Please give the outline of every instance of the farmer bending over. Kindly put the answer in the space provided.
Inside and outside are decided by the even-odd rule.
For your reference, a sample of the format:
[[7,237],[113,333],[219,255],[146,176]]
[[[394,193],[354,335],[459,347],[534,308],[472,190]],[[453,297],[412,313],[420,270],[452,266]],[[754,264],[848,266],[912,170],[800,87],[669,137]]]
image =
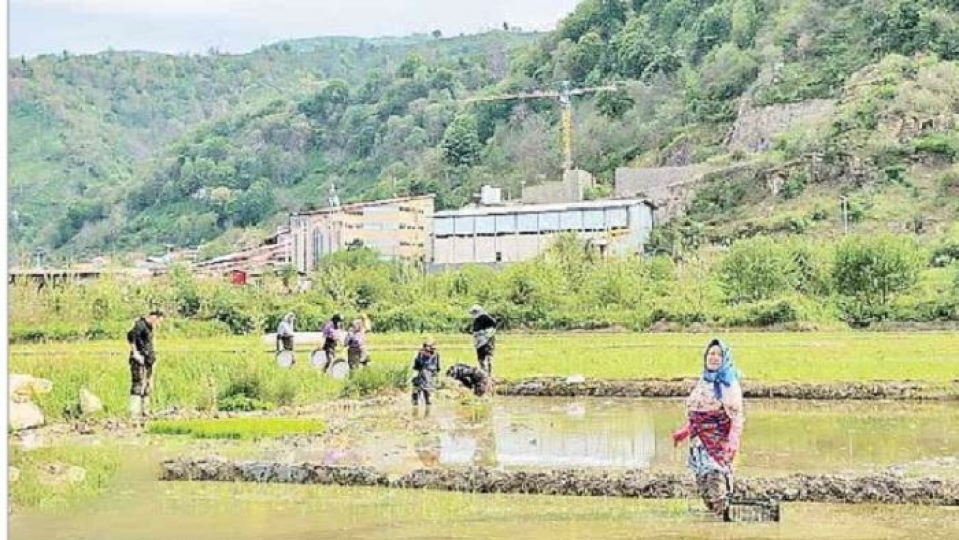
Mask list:
[[482,306],[475,305],[469,309],[469,314],[472,319],[471,330],[477,355],[477,359],[481,368],[492,378],[492,367],[493,355],[495,347],[495,336],[497,321],[483,310]]
[[449,368],[446,373],[447,376],[458,381],[464,386],[473,392],[476,396],[480,397],[486,394],[490,387],[490,378],[483,370],[461,363],[457,363]]
[[428,408],[431,404],[430,394],[433,389],[433,380],[438,374],[440,370],[440,358],[439,354],[436,350],[435,340],[429,336],[424,342],[421,350],[417,353],[413,363],[413,369],[415,376],[412,381],[413,387],[412,400],[413,406],[418,406],[420,393],[424,398],[425,404]]
[[732,352],[721,340],[713,339],[709,343],[704,354],[704,366],[701,378],[686,401],[688,423],[672,434],[675,445],[690,436],[689,452],[687,466],[695,475],[699,492],[709,510],[722,516],[725,506],[726,479],[732,472],[732,464],[738,451],[745,420],[742,391],[733,362]]
[[153,310],[146,317],[142,317],[135,321],[133,328],[127,334],[127,340],[130,347],[129,363],[131,371],[130,412],[132,417],[136,418],[149,413],[149,397],[152,392],[153,369],[156,359],[153,341],[153,333],[164,317],[163,311]]

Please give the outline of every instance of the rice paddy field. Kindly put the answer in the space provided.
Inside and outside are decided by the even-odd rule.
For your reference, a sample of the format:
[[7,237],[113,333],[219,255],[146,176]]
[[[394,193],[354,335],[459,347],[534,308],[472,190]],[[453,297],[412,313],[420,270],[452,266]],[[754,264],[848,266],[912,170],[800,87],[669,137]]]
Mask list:
[[[349,394],[354,382],[333,380],[309,365],[313,343],[299,342],[295,367],[278,368],[268,336],[204,339],[168,339],[160,333],[153,410],[188,409],[211,412],[224,405],[224,396],[240,395],[275,409],[237,418],[152,420],[144,428],[80,435],[65,429],[28,446],[22,438],[10,448],[19,476],[12,488],[15,509],[9,526],[12,537],[21,539],[300,538],[743,538],[959,538],[959,512],[950,507],[844,505],[793,503],[785,505],[783,522],[776,524],[722,524],[703,515],[696,500],[645,500],[455,493],[346,487],[157,481],[157,463],[171,457],[217,455],[243,459],[371,465],[397,471],[434,465],[618,467],[683,471],[683,454],[670,443],[670,432],[683,420],[680,400],[573,398],[496,398],[482,405],[441,398],[428,418],[410,412],[406,396],[364,409],[373,412],[343,417],[331,400]],[[953,402],[817,402],[758,400],[749,404],[747,430],[739,464],[745,475],[897,470],[899,474],[946,477],[959,455]],[[733,333],[717,335],[731,346],[745,380],[802,382],[912,380],[942,383],[959,379],[959,335],[942,332],[888,333],[843,331],[799,333]],[[499,334],[494,374],[505,379],[579,374],[589,378],[623,379],[695,377],[701,368],[702,349],[712,334],[571,333]],[[129,380],[126,344],[117,340],[13,345],[10,351],[10,371],[51,379],[54,389],[36,400],[53,423],[68,419],[83,386],[104,400],[103,417],[125,417]],[[372,390],[390,394],[425,335],[391,333],[368,336],[373,365],[365,382]],[[459,361],[476,364],[468,335],[436,335],[444,367]],[[285,405],[319,405],[303,416],[291,419]],[[68,480],[74,466],[85,470],[82,480]]]
[[[844,332],[777,333],[767,332],[718,334],[732,347],[738,368],[745,380],[810,382],[895,380],[948,381],[959,379],[959,334],[946,332],[915,332],[891,333]],[[258,397],[277,406],[303,404],[337,397],[343,390],[343,382],[331,380],[309,366],[308,357],[314,345],[302,342],[297,348],[297,364],[291,369],[280,369],[275,362],[269,339],[257,336],[204,339],[164,339],[161,334],[157,341],[158,363],[156,370],[154,407],[211,409],[217,396],[229,391],[230,386],[253,380]],[[504,333],[499,335],[493,371],[498,378],[516,379],[542,375],[564,376],[578,374],[591,378],[625,379],[696,376],[701,368],[702,349],[713,334],[667,333],[569,333],[532,334]],[[124,411],[129,381],[126,344],[116,340],[10,346],[10,371],[47,378],[54,382],[53,392],[40,398],[41,405],[55,417],[75,400],[80,387],[84,386],[104,400],[107,414]],[[368,338],[374,368],[402,368],[409,365],[424,336],[415,334],[371,334]],[[458,361],[476,365],[468,335],[437,335],[438,346],[444,367]]]

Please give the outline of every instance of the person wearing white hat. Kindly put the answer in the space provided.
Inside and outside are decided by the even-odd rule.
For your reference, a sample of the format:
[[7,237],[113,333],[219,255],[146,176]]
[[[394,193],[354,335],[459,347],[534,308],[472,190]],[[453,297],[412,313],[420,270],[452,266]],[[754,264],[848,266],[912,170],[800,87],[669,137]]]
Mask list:
[[481,368],[492,378],[492,364],[495,345],[495,337],[497,322],[493,317],[486,313],[484,309],[479,305],[474,305],[469,310],[469,314],[472,319],[471,328],[478,361]]
[[295,313],[290,312],[284,315],[277,328],[277,352],[284,351],[292,351],[294,348],[293,340],[294,336]]

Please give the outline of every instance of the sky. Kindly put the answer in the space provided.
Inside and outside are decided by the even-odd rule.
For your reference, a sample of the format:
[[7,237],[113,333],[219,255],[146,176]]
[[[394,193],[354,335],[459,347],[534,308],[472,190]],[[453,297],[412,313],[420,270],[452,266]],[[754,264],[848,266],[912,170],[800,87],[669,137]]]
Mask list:
[[428,33],[438,29],[447,36],[502,27],[503,22],[529,30],[549,30],[576,6],[577,0],[152,0],[11,0],[9,4],[9,55],[30,57],[46,53],[94,53],[109,49],[180,53],[203,53],[214,47],[222,52],[242,53],[280,40],[321,36],[356,36],[360,37],[403,36],[415,33]]

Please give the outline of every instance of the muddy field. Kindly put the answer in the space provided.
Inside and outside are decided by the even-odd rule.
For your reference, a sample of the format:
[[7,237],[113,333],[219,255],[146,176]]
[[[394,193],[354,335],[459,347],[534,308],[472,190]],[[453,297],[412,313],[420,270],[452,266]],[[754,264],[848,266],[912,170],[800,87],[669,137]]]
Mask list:
[[[268,423],[276,415],[323,418],[328,428],[322,433],[260,440],[199,440],[184,436],[151,435],[134,425],[113,421],[62,424],[16,435],[12,443],[21,447],[75,446],[119,448],[124,464],[104,494],[80,509],[17,509],[11,518],[15,538],[101,538],[93,527],[98,523],[121,529],[129,522],[124,509],[143,514],[148,504],[177,524],[178,538],[206,538],[202,531],[211,527],[233,538],[255,538],[248,532],[281,515],[285,517],[277,532],[284,538],[350,537],[365,538],[441,536],[482,537],[481,530],[532,523],[542,532],[554,531],[558,519],[572,527],[598,527],[606,537],[635,536],[639,523],[650,523],[640,537],[709,538],[717,524],[699,512],[684,466],[684,451],[673,447],[668,435],[682,419],[681,399],[499,397],[479,402],[449,391],[428,411],[412,408],[402,395],[366,400],[337,400],[311,406],[249,415]],[[736,484],[744,493],[775,495],[785,500],[783,524],[752,526],[736,537],[804,538],[803,527],[814,523],[819,538],[896,538],[908,533],[947,539],[959,535],[959,506],[959,482],[959,418],[952,402],[878,401],[808,401],[767,399],[750,401]],[[145,531],[119,531],[111,538],[162,538],[165,531],[151,522]],[[432,505],[457,507],[466,529],[433,510]],[[226,520],[222,505],[231,499],[250,514]],[[262,480],[352,485],[277,486]],[[162,482],[157,480],[205,477],[229,482]],[[544,504],[551,508],[576,507],[561,514],[534,510]],[[369,514],[378,505],[389,509],[390,520]],[[392,537],[378,528],[389,524],[403,533]],[[352,484],[430,489],[359,488]],[[426,517],[421,522],[411,518],[404,510]],[[168,417],[198,416],[168,411]],[[321,521],[316,513],[336,517]]]

